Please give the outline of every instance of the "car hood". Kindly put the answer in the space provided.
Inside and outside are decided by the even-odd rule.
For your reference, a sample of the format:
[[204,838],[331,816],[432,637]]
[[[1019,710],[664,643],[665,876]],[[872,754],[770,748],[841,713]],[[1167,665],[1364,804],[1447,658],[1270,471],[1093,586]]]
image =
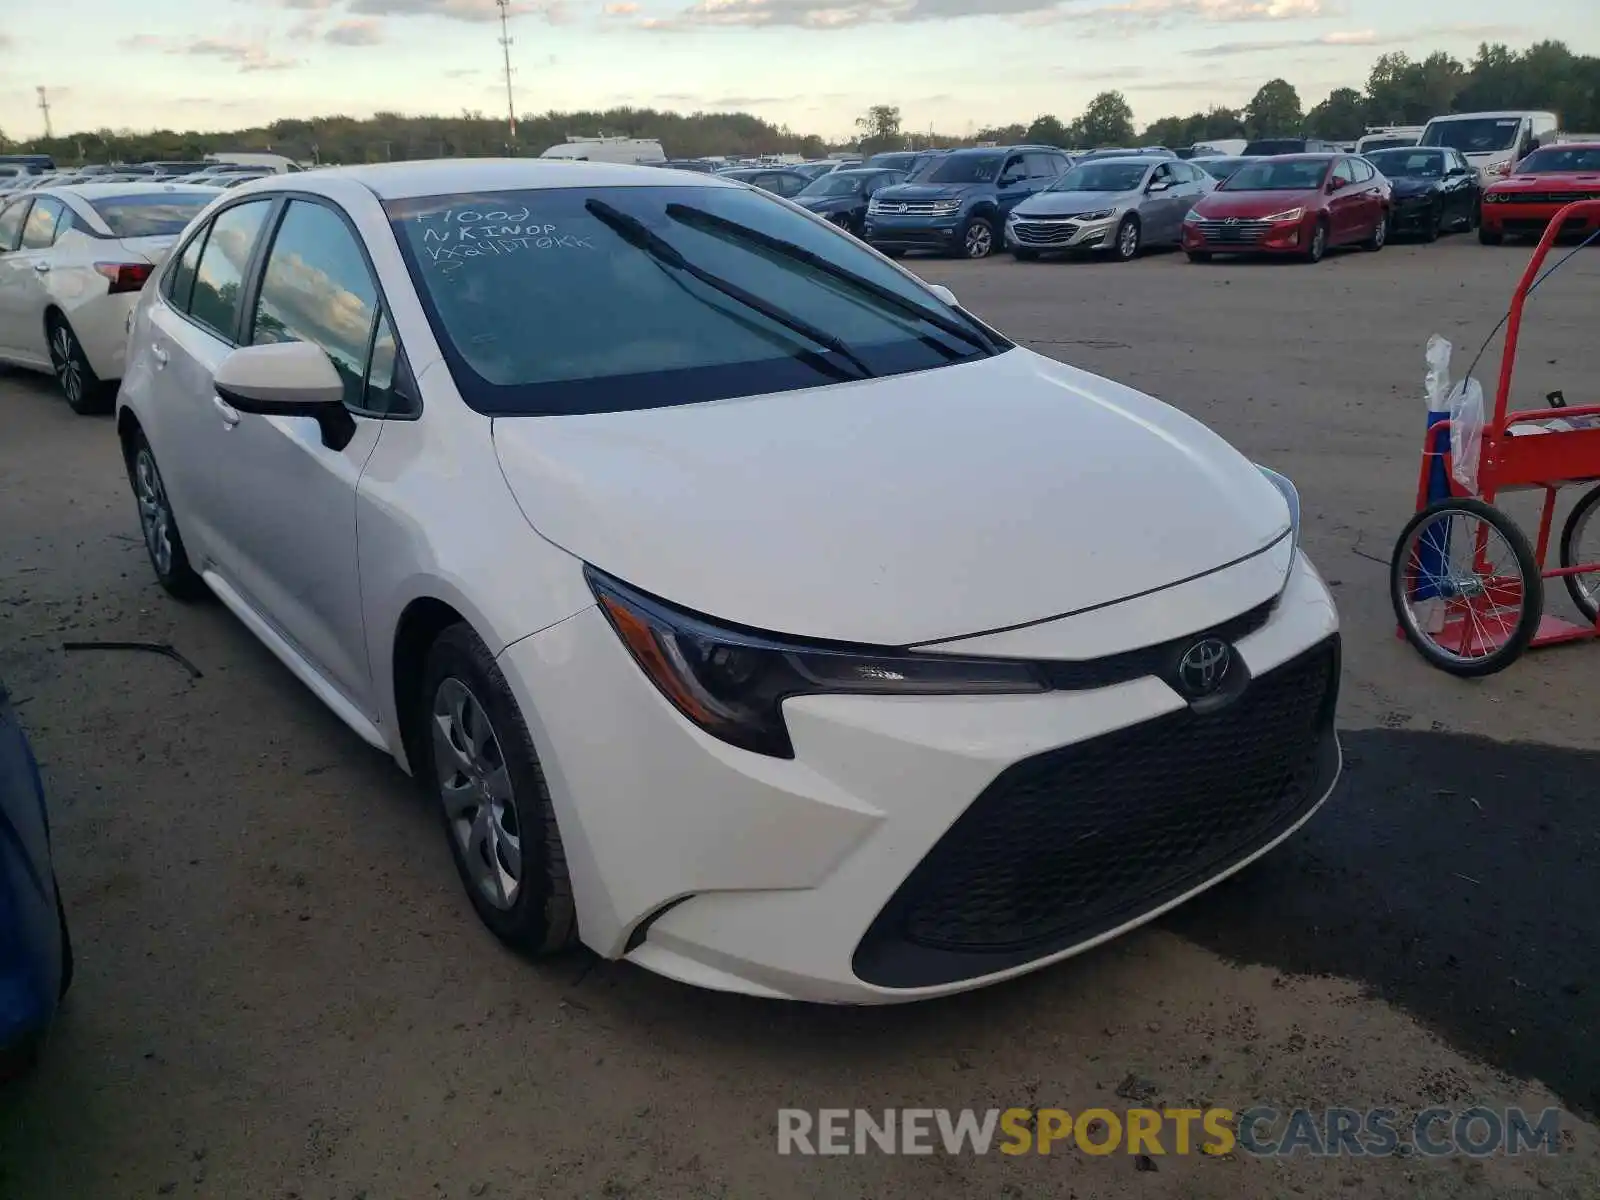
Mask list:
[[531,524],[550,542],[628,583],[700,613],[769,632],[879,645],[907,645],[980,633],[1098,607],[1207,573],[1267,548],[1289,528],[1288,507],[1274,486],[1220,437],[1181,412],[1131,389],[1019,348],[992,358],[933,370],[772,395],[634,412],[493,420],[493,439],[507,482]]
[[970,192],[991,189],[993,185],[981,183],[965,184],[905,184],[882,188],[874,195],[877,199],[897,202],[960,199]]
[[1406,198],[1430,194],[1440,188],[1442,181],[1438,179],[1391,177],[1392,193],[1395,198]]
[[1600,191],[1600,173],[1589,172],[1577,173],[1573,172],[1514,175],[1505,180],[1491,185],[1490,191],[1499,194],[1522,191],[1587,193]]
[[1194,208],[1206,219],[1224,219],[1229,217],[1258,218],[1300,207],[1319,207],[1323,196],[1318,189],[1303,191],[1214,191],[1199,199]]
[[1014,211],[1021,216],[1066,216],[1135,204],[1141,194],[1136,190],[1121,193],[1068,191],[1040,193],[1022,202]]
[[856,195],[835,196],[797,197],[794,202],[810,211],[819,212],[836,211],[856,207],[863,203],[863,197]]

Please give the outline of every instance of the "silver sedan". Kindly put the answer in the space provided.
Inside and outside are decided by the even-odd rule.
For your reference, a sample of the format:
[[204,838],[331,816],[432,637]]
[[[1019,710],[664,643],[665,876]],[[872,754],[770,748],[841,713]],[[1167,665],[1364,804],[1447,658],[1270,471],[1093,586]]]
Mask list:
[[1020,203],[1009,216],[1006,231],[1007,246],[1018,260],[1032,260],[1049,251],[1107,251],[1120,261],[1132,261],[1146,245],[1179,243],[1184,216],[1194,204],[1216,186],[1215,179],[1179,159],[1153,161],[1149,156],[1095,159],[1073,167],[1047,189]]

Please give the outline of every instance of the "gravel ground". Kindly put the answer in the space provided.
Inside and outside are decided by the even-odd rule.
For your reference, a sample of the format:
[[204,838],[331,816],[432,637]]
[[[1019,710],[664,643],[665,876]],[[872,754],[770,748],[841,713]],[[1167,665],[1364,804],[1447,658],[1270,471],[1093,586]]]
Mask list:
[[[1190,264],[1169,253],[1131,264],[911,263],[1023,343],[1173,401],[1301,484],[1307,547],[1340,597],[1347,639],[1341,720],[1349,770],[1334,801],[1281,852],[1154,927],[1017,983],[941,1002],[883,1010],[827,1010],[701,993],[582,954],[530,965],[499,948],[472,917],[429,809],[409,782],[316,703],[219,605],[176,606],[152,583],[109,419],[74,418],[44,379],[0,375],[0,664],[42,758],[58,826],[58,864],[79,950],[79,978],[39,1076],[0,1095],[0,1196],[37,1200],[160,1196],[324,1200],[466,1197],[1420,1197],[1593,1196],[1600,1181],[1600,937],[1600,813],[1594,679],[1600,647],[1536,653],[1498,677],[1469,684],[1427,669],[1392,633],[1384,563],[1411,504],[1422,419],[1422,346],[1431,331],[1454,338],[1461,367],[1498,318],[1526,252],[1454,240],[1335,256],[1321,266]],[[1088,1157],[778,1157],[774,1134],[779,1107],[1126,1107],[1132,1094],[1166,1106],[1563,1106],[1563,1154],[1472,1160]],[[1561,385],[1575,404],[1597,396],[1600,259],[1586,253],[1539,294],[1523,360],[1525,398]],[[204,675],[157,656],[61,650],[67,639],[170,640]]]

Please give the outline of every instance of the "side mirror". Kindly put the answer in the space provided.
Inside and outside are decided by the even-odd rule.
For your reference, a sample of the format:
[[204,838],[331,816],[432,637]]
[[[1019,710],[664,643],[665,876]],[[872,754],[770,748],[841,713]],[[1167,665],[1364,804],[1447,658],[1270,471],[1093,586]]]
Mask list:
[[958,308],[959,304],[955,295],[947,286],[939,284],[931,284],[927,287],[937,298],[950,307]]
[[1328,183],[1326,190],[1330,193],[1337,192],[1346,186],[1346,181],[1338,178],[1331,178]]
[[240,412],[266,416],[311,418],[318,421],[324,445],[341,451],[355,434],[355,421],[344,405],[345,385],[328,354],[311,343],[295,341],[242,347],[225,356],[214,374],[213,385],[218,397]]

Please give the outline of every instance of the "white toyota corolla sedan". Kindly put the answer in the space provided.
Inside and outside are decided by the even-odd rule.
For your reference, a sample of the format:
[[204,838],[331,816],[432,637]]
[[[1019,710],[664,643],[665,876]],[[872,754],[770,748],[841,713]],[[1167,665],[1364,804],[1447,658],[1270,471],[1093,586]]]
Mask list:
[[0,204],[0,362],[54,373],[70,406],[81,413],[109,411],[124,364],[128,318],[148,277],[183,229],[221,190],[141,182],[42,187],[19,194]]
[[622,166],[479,159],[334,169],[243,184],[201,214],[141,296],[116,417],[146,541],[159,581],[179,597],[211,591],[344,721],[428,784],[472,905],[493,933],[526,951],[552,951],[576,942],[691,984],[768,996],[862,1004],[913,999],[984,985],[1072,955],[1147,921],[1236,871],[1292,834],[1327,797],[1341,766],[1333,724],[1341,650],[1331,594],[1299,548],[1295,489],[1165,403],[1019,347],[851,236],[781,200],[712,176]]

